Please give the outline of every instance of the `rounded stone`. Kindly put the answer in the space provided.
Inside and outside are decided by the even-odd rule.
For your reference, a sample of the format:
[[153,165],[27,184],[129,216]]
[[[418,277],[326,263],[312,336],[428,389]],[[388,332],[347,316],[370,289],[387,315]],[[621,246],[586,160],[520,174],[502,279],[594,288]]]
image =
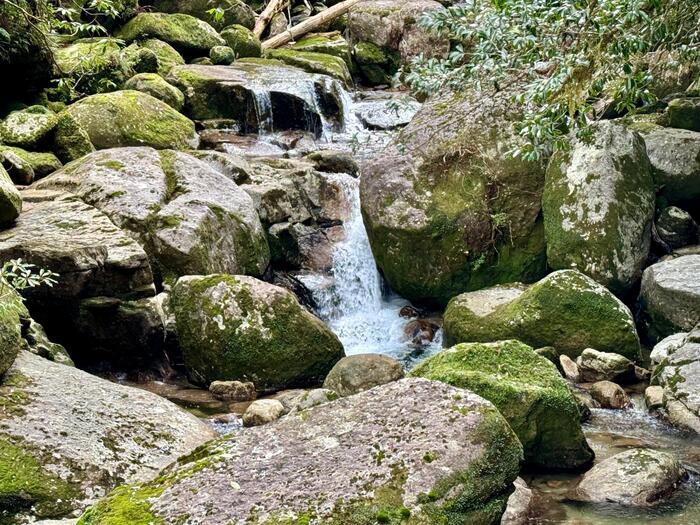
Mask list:
[[263,425],[279,419],[284,413],[284,407],[280,401],[272,399],[262,399],[252,402],[242,416],[243,424],[246,427],[250,427]]
[[359,354],[343,358],[336,364],[326,377],[324,384],[324,388],[332,390],[342,397],[353,395],[365,390],[400,379],[405,375],[401,363],[387,356],[376,354]]
[[595,401],[599,403],[602,408],[617,409],[622,409],[628,407],[630,404],[630,398],[620,386],[610,381],[600,381],[593,384],[590,390],[591,395]]

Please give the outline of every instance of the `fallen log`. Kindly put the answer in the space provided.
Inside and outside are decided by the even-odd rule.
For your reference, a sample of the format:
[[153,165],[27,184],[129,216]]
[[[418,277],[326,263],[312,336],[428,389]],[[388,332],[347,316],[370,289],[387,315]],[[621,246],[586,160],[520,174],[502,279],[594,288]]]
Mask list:
[[283,10],[290,0],[271,0],[257,18],[253,31],[256,37],[260,38],[265,29],[275,15]]

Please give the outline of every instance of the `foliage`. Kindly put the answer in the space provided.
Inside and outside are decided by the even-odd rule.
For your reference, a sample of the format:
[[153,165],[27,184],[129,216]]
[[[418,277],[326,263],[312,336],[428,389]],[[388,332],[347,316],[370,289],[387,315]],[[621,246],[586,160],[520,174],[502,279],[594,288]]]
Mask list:
[[[18,291],[43,285],[51,287],[57,283],[58,274],[43,268],[37,269],[35,265],[25,262],[20,258],[5,262],[0,269],[0,292],[4,286],[8,285]],[[0,293],[0,296],[5,295]]]
[[419,57],[412,65],[406,81],[420,94],[438,93],[446,87],[456,91],[489,87],[512,90],[516,101],[523,107],[524,117],[516,126],[516,130],[528,143],[510,153],[528,160],[534,160],[567,146],[566,135],[573,129],[581,139],[587,138],[589,122],[611,112],[623,113],[655,102],[655,96],[650,87],[654,78],[645,60],[649,53],[665,52],[678,59],[679,63],[697,61],[700,54],[700,3],[696,0],[468,0],[445,10],[431,11],[419,23],[431,32],[449,39],[454,43],[447,59]]

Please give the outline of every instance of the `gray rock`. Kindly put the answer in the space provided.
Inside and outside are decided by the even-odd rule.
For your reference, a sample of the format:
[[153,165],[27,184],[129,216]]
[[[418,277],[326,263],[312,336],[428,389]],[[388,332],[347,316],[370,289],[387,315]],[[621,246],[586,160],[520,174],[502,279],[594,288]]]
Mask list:
[[343,358],[336,364],[326,377],[324,384],[324,388],[332,390],[342,397],[350,396],[377,386],[401,379],[405,375],[401,363],[387,356],[376,354],[358,354]]
[[516,490],[509,497],[506,509],[500,521],[500,525],[527,525],[529,522],[529,518],[532,512],[533,498],[533,492],[521,477],[517,477],[513,484]]
[[68,515],[75,510],[80,510],[119,484],[153,479],[164,466],[215,436],[214,431],[201,421],[155,394],[111,383],[75,368],[55,363],[26,352],[21,352],[0,386],[0,400],[5,408],[0,431],[0,441],[5,452],[0,459],[1,470],[11,469],[16,480],[28,479],[32,482],[4,493],[4,497],[19,502],[15,508],[31,508],[36,518],[55,518]]
[[0,165],[0,226],[4,226],[13,222],[19,216],[22,209],[22,199],[20,194],[7,173],[4,168]]
[[619,383],[633,382],[636,380],[635,369],[635,364],[627,358],[618,354],[607,352],[601,352],[589,348],[584,350],[577,359],[578,368],[581,374],[581,380],[584,382],[593,382],[606,380]]
[[644,396],[646,406],[650,410],[654,410],[663,407],[664,403],[664,399],[663,388],[660,386],[650,386],[645,389]]
[[564,354],[559,356],[559,364],[565,378],[574,383],[577,383],[581,382],[581,374],[578,365],[571,358]]
[[255,385],[251,382],[229,381],[213,381],[209,386],[209,390],[216,399],[237,402],[254,400],[256,397]]
[[662,241],[670,248],[675,249],[698,243],[698,226],[690,214],[683,210],[674,206],[670,206],[662,210],[659,215],[656,222],[657,233]]
[[650,355],[650,358],[652,365],[658,365],[672,353],[685,344],[688,333],[676,333],[665,338],[660,341],[654,346]]
[[[132,491],[106,498],[83,518],[86,525],[94,525],[120,515],[120,502],[143,509],[153,521],[176,522],[181,518],[217,525],[242,522],[254,516],[261,522],[282,518],[294,521],[311,513],[324,524],[347,524],[349,519],[374,521],[381,510],[398,521],[408,508],[412,519],[427,523],[446,520],[448,516],[460,523],[494,523],[500,518],[518,471],[522,450],[512,431],[493,406],[471,392],[421,379],[404,379],[233,435],[211,443],[194,458],[183,458],[157,482],[143,486],[147,491]],[[393,495],[389,505],[381,496],[389,489]],[[192,468],[200,457],[202,468]]]
[[667,111],[669,125],[674,128],[677,128],[700,132],[700,97],[684,97],[674,99],[669,103]]
[[594,503],[615,503],[621,505],[639,507],[649,507],[660,503],[677,489],[679,484],[687,477],[687,473],[676,458],[669,454],[648,449],[633,449],[618,454],[601,462],[586,473],[577,487],[569,495],[571,500]]
[[128,232],[141,243],[159,277],[221,272],[262,275],[269,262],[269,248],[255,208],[249,196],[232,181],[208,164],[185,153],[168,150],[160,152],[150,148],[117,148],[93,153],[38,182],[34,187],[66,190],[77,195],[87,203],[103,211],[115,224]]
[[412,97],[407,96],[389,98],[372,100],[367,100],[356,103],[353,107],[358,117],[363,124],[370,129],[388,130],[398,128],[407,125],[420,108],[421,104]]
[[284,407],[280,401],[272,399],[260,399],[252,402],[242,416],[243,424],[246,427],[258,426],[267,424],[280,418],[284,412]]
[[331,390],[324,388],[317,388],[305,392],[298,396],[293,402],[290,412],[294,413],[312,408],[335,400],[339,398],[338,394]]
[[672,334],[691,330],[700,319],[700,255],[687,255],[654,264],[646,269],[643,276],[640,294],[640,301],[648,332],[651,337],[657,340]]
[[590,392],[593,399],[599,403],[602,408],[617,409],[623,409],[630,405],[630,401],[629,397],[622,388],[618,385],[609,381],[601,381],[594,383],[591,387]]

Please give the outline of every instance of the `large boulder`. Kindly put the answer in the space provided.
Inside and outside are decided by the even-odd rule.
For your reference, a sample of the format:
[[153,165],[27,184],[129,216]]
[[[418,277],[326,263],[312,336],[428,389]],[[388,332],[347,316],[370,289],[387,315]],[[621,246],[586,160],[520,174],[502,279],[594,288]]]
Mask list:
[[624,294],[639,280],[649,252],[655,203],[655,194],[650,165],[643,140],[639,134],[617,123],[603,121],[592,125],[592,142],[575,140],[570,150],[556,153],[548,165],[543,203],[548,265],[554,269],[575,268],[619,294]]
[[[252,29],[255,23],[256,13],[244,1],[240,0],[154,0],[153,5],[154,10],[165,13],[180,13],[187,14],[209,23],[216,28],[220,29],[233,24],[237,24],[247,28]],[[224,15],[220,20],[216,20],[209,11],[219,8]]]
[[395,141],[362,170],[360,186],[363,215],[373,253],[379,267],[393,289],[410,300],[444,304],[459,293],[501,283],[518,281],[533,282],[545,274],[545,250],[543,228],[540,216],[544,169],[541,163],[513,159],[506,152],[521,141],[509,131],[519,112],[510,105],[508,95],[483,93],[437,98],[425,104]]
[[342,359],[336,364],[326,377],[324,381],[324,388],[331,390],[343,397],[356,394],[365,390],[403,378],[404,374],[403,366],[396,360],[387,356],[376,354],[356,354]]
[[22,332],[21,328],[20,315],[25,313],[26,311],[21,299],[11,286],[0,277],[0,379],[6,373],[13,363],[22,346]]
[[59,518],[81,510],[87,505],[121,483],[143,481],[154,478],[160,470],[180,456],[189,452],[215,435],[212,429],[196,418],[155,394],[118,385],[96,377],[75,368],[56,363],[22,351],[0,385],[0,399],[3,409],[0,419],[0,498],[5,517],[13,523],[12,516],[28,513],[38,518]]
[[148,12],[142,12],[122,27],[114,36],[128,42],[147,39],[158,39],[168,43],[184,55],[191,56],[200,56],[207,55],[212,47],[219,45],[225,45],[224,41],[213,27],[204,21],[186,14],[171,14]]
[[157,73],[163,76],[167,75],[174,65],[182,65],[186,62],[177,50],[169,44],[161,40],[153,38],[152,39],[138,40],[123,50],[126,56],[132,55],[140,55],[144,50],[153,52],[157,58]]
[[632,360],[640,359],[640,345],[632,314],[628,308],[608,290],[588,277],[575,270],[561,270],[551,274],[530,287],[516,286],[495,288],[493,296],[487,302],[482,298],[493,289],[463,294],[451,300],[444,315],[444,332],[445,344],[452,345],[461,342],[488,342],[511,338],[517,339],[536,348],[552,346],[561,354],[576,357],[587,348],[594,348],[603,352],[616,352]]
[[16,146],[28,148],[33,148],[53,130],[57,123],[57,117],[52,111],[42,106],[32,106],[28,108],[11,112],[4,120],[0,122],[0,141],[6,144]]
[[181,110],[184,104],[184,96],[181,91],[167,82],[159,75],[155,73],[140,73],[129,79],[124,85],[124,89],[130,90],[134,90],[146,93],[164,102],[177,111]]
[[231,180],[208,164],[184,153],[170,150],[159,151],[149,148],[118,148],[93,153],[36,183],[37,188],[65,190],[78,195],[82,200],[106,213],[116,225],[131,233],[146,250],[159,279],[190,274],[222,272],[261,275],[268,265],[269,253],[266,238],[251,198]]
[[513,429],[523,446],[526,464],[536,468],[557,469],[576,469],[590,465],[594,457],[580,426],[581,415],[577,403],[557,369],[550,361],[534,352],[532,348],[517,341],[512,340],[486,344],[476,343],[457,345],[424,361],[412,370],[411,375],[445,382],[458,387],[471,390],[494,403]]
[[273,390],[296,386],[306,386],[320,383],[336,362],[344,356],[342,344],[324,323],[301,306],[294,295],[289,291],[250,277],[218,274],[206,276],[188,276],[180,278],[173,288],[172,305],[176,319],[178,336],[188,374],[195,382],[207,384],[215,380],[230,380],[253,381],[257,390]]
[[639,507],[650,507],[660,503],[677,489],[681,481],[687,478],[688,474],[677,459],[668,453],[641,448],[629,450],[615,455],[603,461],[587,472],[577,486],[569,495],[569,499],[582,502],[603,504],[615,503],[621,505]]
[[409,518],[415,524],[458,523],[481,525],[498,523],[518,471],[521,449],[514,434],[493,406],[473,393],[422,379],[406,379],[294,414],[267,425],[243,431],[207,445],[195,455],[181,459],[158,480],[150,483],[118,489],[82,516],[81,525],[114,524],[125,517],[138,517],[144,523],[154,522],[175,523],[182,519],[218,525],[256,520],[261,523],[321,523],[328,525],[399,523]]
[[680,257],[659,262],[647,268],[644,272],[639,300],[642,310],[642,314],[647,333],[654,341],[678,332],[686,332],[692,329],[700,319],[700,255],[686,255]]
[[260,39],[248,28],[238,24],[234,24],[224,29],[221,33],[222,38],[226,41],[227,45],[233,50],[237,58],[260,57],[262,53],[262,49]]
[[5,226],[13,222],[19,215],[22,209],[22,199],[20,193],[14,185],[7,171],[0,164],[0,226]]
[[194,123],[164,102],[146,93],[132,90],[125,90],[89,96],[71,105],[65,110],[87,133],[92,144],[99,149],[129,146],[149,146],[158,149],[181,149],[196,148],[200,140],[195,132]]

